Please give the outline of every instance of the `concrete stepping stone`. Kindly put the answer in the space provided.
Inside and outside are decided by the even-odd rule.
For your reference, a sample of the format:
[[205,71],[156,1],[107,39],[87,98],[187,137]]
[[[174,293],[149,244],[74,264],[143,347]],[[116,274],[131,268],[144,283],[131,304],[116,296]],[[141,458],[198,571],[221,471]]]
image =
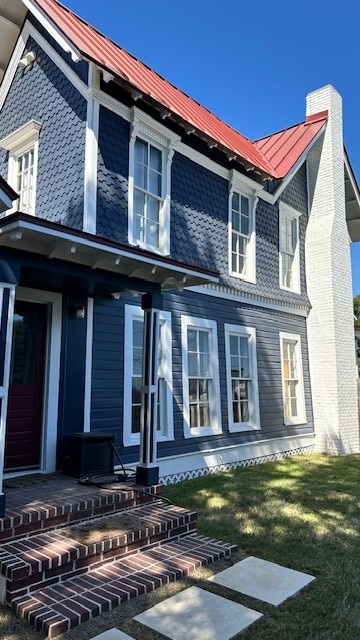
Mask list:
[[134,638],[119,630],[115,628],[112,628],[89,640],[134,640]]
[[243,631],[263,615],[262,614],[205,590],[193,586],[173,596],[138,615],[134,619],[173,640],[220,640],[229,640],[235,635]]
[[276,606],[280,604],[289,597],[294,595],[316,578],[310,575],[287,568],[274,563],[250,556],[244,560],[221,572],[209,578],[210,581],[271,604]]

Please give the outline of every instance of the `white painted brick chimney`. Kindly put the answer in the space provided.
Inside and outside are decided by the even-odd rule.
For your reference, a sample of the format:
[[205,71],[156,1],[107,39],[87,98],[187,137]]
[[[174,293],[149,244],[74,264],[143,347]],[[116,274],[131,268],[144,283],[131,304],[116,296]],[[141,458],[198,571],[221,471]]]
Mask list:
[[306,272],[308,293],[312,307],[308,319],[308,338],[311,382],[317,450],[331,454],[347,454],[359,451],[359,425],[357,405],[357,388],[354,340],[350,243],[346,222],[345,203],[342,110],[342,98],[330,84],[307,95],[307,116],[328,109],[329,117],[324,134],[309,152],[307,163],[309,186],[309,219],[306,238]]

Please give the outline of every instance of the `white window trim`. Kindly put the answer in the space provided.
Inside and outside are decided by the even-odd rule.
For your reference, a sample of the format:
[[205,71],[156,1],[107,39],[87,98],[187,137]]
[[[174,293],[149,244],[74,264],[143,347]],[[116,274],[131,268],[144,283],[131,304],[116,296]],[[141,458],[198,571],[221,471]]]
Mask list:
[[[133,339],[132,326],[134,318],[144,319],[144,313],[140,306],[132,305],[125,305],[124,357],[124,396],[123,419],[123,442],[125,447],[140,445],[140,433],[135,434],[131,432],[132,413],[131,415],[132,397],[131,373],[132,371],[132,354],[129,348],[133,343]],[[172,341],[171,312],[159,311],[160,322],[164,322],[163,329],[165,335],[164,344],[162,345],[163,351],[163,357],[166,364],[165,369],[165,379],[167,387],[167,415],[166,413],[167,435],[157,434],[157,442],[162,442],[174,440],[173,402],[172,361]]]
[[[0,140],[0,147],[4,148],[9,151],[8,172],[8,182],[16,192],[17,188],[16,180],[17,170],[17,164],[18,157],[33,149],[34,153],[33,180],[31,211],[31,215],[35,215],[36,190],[37,182],[38,157],[39,135],[42,126],[40,122],[32,119],[7,136]],[[14,202],[14,206],[6,213],[8,215],[18,210],[19,204],[19,199]]]
[[[190,438],[222,434],[220,384],[218,350],[217,325],[216,321],[188,316],[181,315],[181,322],[182,358],[183,384],[183,409],[184,431],[184,438]],[[213,372],[214,387],[215,387],[211,410],[213,424],[209,427],[190,428],[189,390],[188,377],[188,362],[187,331],[188,327],[193,327],[199,329],[210,329],[212,332],[212,342],[210,356],[211,371]]]
[[[256,284],[256,209],[259,198],[254,189],[250,189],[248,185],[244,185],[240,175],[233,170],[230,175],[228,207],[228,257],[229,273],[232,277]],[[250,236],[248,247],[248,251],[249,255],[247,256],[248,270],[248,274],[241,274],[232,270],[232,197],[234,193],[238,193],[240,197],[243,196],[249,199],[249,214]]]
[[[307,424],[305,403],[302,359],[301,338],[299,334],[296,334],[284,332],[279,332],[280,342],[281,366],[283,402],[283,406],[284,424],[287,426],[302,424]],[[299,383],[298,387],[299,391],[298,402],[298,411],[299,415],[295,418],[287,418],[285,409],[286,405],[286,398],[284,380],[285,382],[284,369],[284,356],[283,343],[285,339],[296,343],[295,347],[297,364],[298,369]]]
[[[299,218],[301,213],[290,206],[280,201],[279,206],[279,285],[280,289],[300,294],[301,293],[300,278],[300,256],[299,247],[300,243],[299,232]],[[282,261],[281,257],[282,251],[281,232],[282,224],[284,219],[296,220],[297,226],[296,230],[297,234],[297,243],[294,256],[293,279],[293,287],[288,287],[282,284],[282,279],[283,275],[282,270]]]
[[[229,432],[236,432],[254,430],[258,430],[261,428],[260,423],[259,398],[257,365],[256,344],[256,332],[255,328],[241,326],[230,324],[224,324],[225,338],[226,371],[227,379],[228,416],[229,424]],[[248,337],[249,343],[250,370],[251,382],[250,414],[252,417],[250,421],[241,423],[235,423],[233,417],[231,374],[230,341],[229,339],[230,335],[244,336]]]
[[[129,149],[129,163],[128,218],[128,238],[129,244],[136,246],[161,255],[170,255],[170,213],[171,191],[171,165],[174,152],[174,146],[181,138],[133,106],[131,111],[132,119],[131,118],[132,125]],[[134,185],[134,149],[136,139],[141,139],[159,149],[162,153],[162,182],[163,204],[160,214],[159,248],[155,247],[146,243],[141,242],[134,237],[133,199]]]

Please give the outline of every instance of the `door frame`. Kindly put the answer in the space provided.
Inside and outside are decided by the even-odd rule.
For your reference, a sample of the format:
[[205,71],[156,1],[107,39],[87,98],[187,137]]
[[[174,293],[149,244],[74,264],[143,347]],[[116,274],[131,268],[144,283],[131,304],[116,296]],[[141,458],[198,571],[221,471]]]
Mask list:
[[[31,289],[17,286],[15,300],[44,304],[47,306],[45,349],[43,405],[42,412],[42,426],[40,464],[39,471],[49,473],[56,470],[56,454],[59,399],[60,365],[62,322],[62,297],[60,293]],[[14,472],[8,475],[20,474]]]

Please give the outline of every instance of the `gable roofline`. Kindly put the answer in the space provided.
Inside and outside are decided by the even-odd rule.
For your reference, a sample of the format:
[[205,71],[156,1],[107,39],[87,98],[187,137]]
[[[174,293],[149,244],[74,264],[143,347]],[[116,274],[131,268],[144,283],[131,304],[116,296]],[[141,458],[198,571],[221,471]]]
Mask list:
[[203,106],[110,39],[56,0],[21,0],[63,48],[71,54],[74,59],[84,58],[94,63],[107,74],[108,78],[114,77],[131,89],[135,90],[174,117],[179,123],[194,127],[194,133],[208,138],[208,142],[226,153],[229,160],[233,158],[244,165],[247,170],[254,170],[264,178],[283,178],[286,173],[278,171],[269,157],[258,145],[247,138]]

